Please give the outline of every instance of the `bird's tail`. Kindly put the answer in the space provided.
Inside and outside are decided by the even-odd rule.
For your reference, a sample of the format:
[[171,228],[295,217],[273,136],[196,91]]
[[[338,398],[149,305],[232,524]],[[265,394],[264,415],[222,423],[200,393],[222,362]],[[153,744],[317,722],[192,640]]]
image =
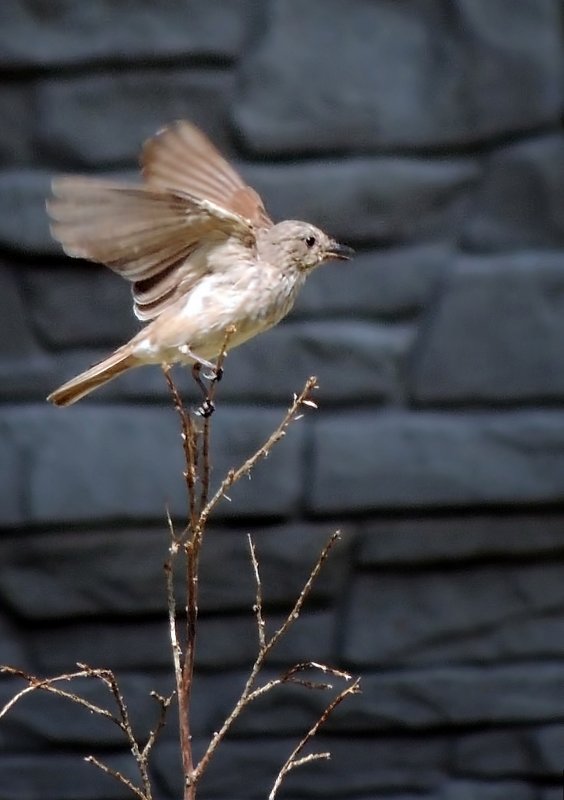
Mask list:
[[110,381],[124,372],[138,365],[138,361],[128,348],[120,348],[108,357],[64,384],[49,395],[46,399],[57,406],[68,406],[79,400],[97,388]]

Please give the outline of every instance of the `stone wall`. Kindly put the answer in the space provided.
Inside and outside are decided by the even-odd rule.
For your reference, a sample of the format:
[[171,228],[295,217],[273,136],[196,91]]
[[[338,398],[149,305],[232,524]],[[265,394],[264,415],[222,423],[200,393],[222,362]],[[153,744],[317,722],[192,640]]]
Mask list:
[[[312,277],[290,319],[229,356],[215,421],[215,478],[247,455],[274,426],[308,374],[318,375],[320,410],[297,423],[276,452],[218,509],[203,558],[201,630],[194,721],[198,747],[225,717],[254,654],[252,583],[244,533],[253,531],[263,567],[267,610],[274,625],[290,605],[328,534],[338,526],[345,534],[296,629],[273,655],[268,674],[302,659],[329,660],[363,676],[363,694],[341,706],[318,744],[334,757],[293,772],[283,796],[415,800],[558,800],[564,765],[564,34],[559,0],[139,0],[2,0],[0,7],[0,526],[0,661],[50,675],[83,661],[116,669],[137,724],[149,730],[156,713],[148,691],[171,687],[162,567],[167,545],[164,505],[180,520],[185,508],[177,423],[159,369],[144,369],[123,378],[72,409],[58,411],[43,402],[48,392],[133,332],[128,287],[106,270],[64,258],[50,237],[43,204],[54,172],[132,175],[140,142],[168,121],[187,117],[203,127],[263,194],[273,216],[310,219],[359,250],[354,263],[329,265]],[[117,728],[48,696],[24,699],[0,726],[0,800],[120,800],[125,792],[81,758],[92,751],[125,772],[131,763]],[[320,708],[320,695],[288,687],[256,704],[240,721],[206,780],[204,797],[265,798],[277,769]],[[180,797],[173,720],[155,754],[154,775],[160,799]],[[12,681],[1,681],[0,702],[14,693]],[[86,696],[102,699],[89,683]]]

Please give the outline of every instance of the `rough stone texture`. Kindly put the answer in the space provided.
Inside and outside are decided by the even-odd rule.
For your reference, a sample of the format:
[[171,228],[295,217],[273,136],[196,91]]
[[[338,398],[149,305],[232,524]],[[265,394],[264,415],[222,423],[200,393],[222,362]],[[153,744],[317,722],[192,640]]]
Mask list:
[[[318,743],[322,751],[330,751],[333,757],[326,762],[313,763],[293,771],[284,785],[290,797],[302,797],[310,792],[310,787],[315,786],[315,796],[360,796],[364,793],[374,796],[392,796],[402,790],[408,799],[417,794],[436,788],[440,781],[439,766],[446,756],[447,745],[445,741],[413,739],[394,743],[363,738],[355,740],[353,749],[350,739],[335,737],[320,737]],[[239,796],[251,799],[264,797],[270,789],[282,762],[296,745],[295,739],[283,739],[272,736],[262,736],[251,749],[245,741],[228,741],[219,753],[213,767],[201,787],[207,796]],[[176,751],[162,748],[159,753],[158,774],[165,784],[168,796],[178,796],[179,786],[170,763],[176,763]],[[343,759],[347,759],[348,769],[342,769]],[[374,770],[375,762],[380,766]]]
[[498,511],[489,513],[475,512],[458,516],[425,516],[394,519],[376,519],[359,524],[359,544],[356,563],[361,567],[398,567],[434,565],[463,564],[507,559],[514,563],[526,563],[531,559],[561,559],[564,555],[564,530],[561,514],[548,512],[532,514]]
[[504,781],[493,783],[461,779],[450,781],[442,786],[436,796],[437,800],[474,800],[478,798],[482,800],[506,800],[510,798],[514,800],[535,800],[539,795],[535,789],[517,781]]
[[[93,532],[84,537],[81,532],[29,535],[19,542],[16,535],[6,536],[2,548],[2,601],[20,617],[32,622],[76,621],[98,617],[147,615],[163,613],[164,585],[163,565],[167,555],[168,533],[163,513],[163,527],[144,530]],[[293,603],[328,536],[325,526],[274,525],[264,526],[257,534],[255,543],[258,555],[264,563],[261,572],[265,580],[264,602],[269,609],[289,606]],[[244,532],[231,529],[209,532],[208,547],[202,555],[201,607],[204,612],[249,612],[255,599],[254,588],[242,575],[253,577]],[[332,560],[312,591],[317,605],[326,605],[345,583],[347,542],[343,542],[336,548],[343,556]],[[86,562],[90,565],[87,575],[80,571]],[[32,589],[26,589],[30,572]]]
[[413,400],[419,403],[498,403],[558,401],[564,393],[564,258],[562,253],[518,253],[494,258],[461,258],[446,279],[440,301],[434,308],[415,345],[416,357],[411,360],[412,373],[411,380]]
[[32,84],[23,85],[7,79],[0,72],[0,115],[3,121],[0,132],[0,169],[19,164],[26,164],[31,160],[33,152],[33,137],[34,115],[33,111],[34,95],[34,88]]
[[[19,525],[24,521],[54,523],[93,520],[106,521],[161,518],[167,505],[173,515],[182,515],[186,508],[185,489],[182,478],[182,454],[177,421],[171,408],[78,407],[62,415],[57,409],[31,406],[4,408],[0,420],[2,448],[15,473],[14,486],[2,487],[2,523]],[[264,463],[254,471],[252,483],[247,478],[232,489],[232,503],[223,503],[221,515],[234,516],[242,513],[260,516],[289,516],[300,502],[303,482],[300,478],[301,427],[297,426],[270,457],[267,470]],[[239,408],[228,411],[216,428],[217,445],[212,452],[218,476],[241,463],[264,441],[283,415],[275,411]],[[108,442],[112,442],[110,460]]]
[[314,457],[308,495],[308,509],[317,514],[356,512],[383,509],[411,509],[425,507],[536,503],[562,502],[564,490],[560,477],[564,464],[564,416],[561,411],[534,411],[468,413],[384,411],[379,414],[359,411],[350,414],[328,415],[313,422]]
[[[41,83],[37,91],[38,121],[37,144],[60,168],[71,169],[124,163],[136,167],[138,153],[143,141],[154,134],[166,121],[189,118],[204,129],[224,151],[228,150],[225,124],[228,96],[232,90],[233,72],[223,70],[171,69],[163,71],[132,69],[119,74],[114,72],[73,80],[52,79]],[[113,133],[111,137],[105,135],[108,117],[113,120]],[[68,125],[69,118],[74,120],[73,126]]]
[[564,191],[559,177],[564,163],[564,137],[561,131],[548,136],[524,140],[501,150],[494,150],[474,198],[473,209],[469,211],[462,235],[462,243],[466,248],[481,252],[540,248],[562,248],[564,243],[563,213],[564,205]]
[[[349,699],[327,725],[327,730],[348,734],[361,733],[368,737],[393,732],[421,731],[431,738],[446,729],[453,735],[476,726],[486,726],[494,720],[496,725],[537,725],[544,721],[557,724],[561,719],[564,706],[558,686],[563,675],[560,664],[521,663],[517,665],[483,668],[444,662],[445,666],[434,668],[363,671],[363,693]],[[320,715],[325,699],[318,693],[306,693],[299,687],[286,687],[278,693],[270,693],[241,718],[238,727],[257,735],[274,715],[280,718],[280,725],[289,732],[296,734],[307,725],[307,720]],[[539,769],[543,774],[553,772],[553,768],[539,762]]]
[[377,572],[359,577],[352,588],[351,614],[346,626],[344,650],[348,662],[365,668],[374,663],[385,665],[403,663],[421,664],[453,662],[493,662],[526,659],[558,659],[564,657],[564,564],[542,563],[509,567],[466,567],[463,572],[447,572],[429,568],[410,575],[409,592],[405,592],[406,572]]
[[347,264],[320,270],[306,284],[297,302],[294,314],[307,317],[349,318],[353,315],[360,318],[377,318],[389,320],[409,319],[426,308],[442,285],[443,278],[453,260],[452,246],[439,242],[419,245],[358,252],[350,266],[354,265],[354,270],[349,269]]
[[[369,3],[359,0],[348,3],[346,16],[339,0],[311,0],[305,8],[299,0],[274,5],[267,29],[259,46],[244,59],[243,80],[236,116],[250,147],[262,152],[313,152],[358,149],[460,146],[494,136],[558,121],[562,105],[562,48],[558,32],[560,10],[558,0],[527,0],[516,5],[509,0],[458,0],[446,6],[436,0]],[[320,48],[331,54],[326,60],[319,57]]]
[[171,0],[160,2],[158,14],[150,0],[137,0],[115,6],[111,0],[102,0],[94,5],[77,4],[70,0],[4,0],[0,13],[0,66],[8,69],[69,66],[108,61],[113,63],[181,57],[205,57],[230,58],[238,54],[242,46],[252,5],[248,0],[233,0],[228,4],[215,0],[193,0],[181,6]]
[[[362,676],[363,692],[336,708],[315,748],[334,757],[293,770],[280,794],[296,800],[561,800],[564,744],[564,500],[563,225],[564,111],[562,10],[558,0],[312,0],[308,1],[186,0],[78,3],[67,0],[4,0],[0,5],[0,660],[42,676],[75,669],[76,661],[114,668],[141,741],[154,726],[157,710],[149,692],[170,692],[172,677],[163,568],[169,541],[165,504],[180,531],[187,515],[179,427],[159,368],[135,370],[71,410],[49,409],[44,395],[122,342],[136,329],[127,285],[99,266],[66,259],[50,236],[44,205],[52,174],[69,170],[132,179],[141,141],[173,118],[187,116],[205,128],[263,196],[273,217],[309,218],[358,250],[353,262],[329,264],[311,277],[287,322],[229,355],[213,421],[213,485],[269,435],[308,375],[317,373],[319,411],[309,409],[267,460],[220,505],[205,540],[200,573],[199,633],[192,724],[197,757],[234,705],[257,651],[256,595],[246,533],[256,541],[268,633],[282,625],[331,531],[344,531],[291,632],[271,652],[259,685],[308,660],[332,663]],[[121,800],[132,793],[82,760],[91,752],[134,778],[128,746],[115,725],[38,691],[24,698],[0,722],[0,800]],[[329,700],[329,693],[289,683],[255,700],[223,745],[200,793],[212,800],[252,800],[267,797],[280,766]],[[176,800],[182,795],[176,711],[172,708],[153,761],[154,798]],[[71,686],[95,702],[112,705],[107,690],[94,680]],[[177,378],[190,408],[200,401],[190,377],[178,369]],[[0,708],[23,684],[1,675]],[[182,575],[174,579],[182,615]]]
[[[425,159],[403,156],[382,156],[378,157],[352,157],[341,159],[296,161],[283,164],[250,167],[242,169],[248,181],[253,183],[265,198],[269,210],[275,219],[291,218],[308,219],[329,230],[335,236],[355,244],[407,244],[420,240],[444,240],[446,230],[454,238],[462,224],[471,192],[481,174],[479,162],[470,157],[434,158]],[[0,195],[3,190],[0,177]]]

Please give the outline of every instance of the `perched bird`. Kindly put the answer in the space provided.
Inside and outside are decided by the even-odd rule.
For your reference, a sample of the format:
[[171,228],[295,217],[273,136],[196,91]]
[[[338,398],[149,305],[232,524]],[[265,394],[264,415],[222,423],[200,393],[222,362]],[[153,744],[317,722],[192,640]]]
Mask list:
[[228,350],[275,325],[289,312],[309,272],[329,258],[348,259],[354,252],[307,222],[287,220],[274,225],[257,193],[247,185],[198,129],[183,120],[159,132],[143,146],[141,160],[143,182],[138,186],[84,177],[55,178],[47,205],[53,237],[61,243],[66,254],[105,264],[132,284],[134,312],[139,320],[149,322],[129,342],[49,395],[48,400],[59,406],[68,406],[129,369],[147,364],[190,364],[214,369],[210,361],[220,353],[228,329],[235,328],[227,346]]

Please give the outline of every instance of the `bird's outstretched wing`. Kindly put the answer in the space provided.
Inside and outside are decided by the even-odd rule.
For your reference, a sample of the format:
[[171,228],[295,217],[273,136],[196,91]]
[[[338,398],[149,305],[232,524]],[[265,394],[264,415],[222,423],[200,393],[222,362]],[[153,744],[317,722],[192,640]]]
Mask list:
[[206,247],[234,236],[251,249],[256,245],[253,225],[244,217],[207,199],[182,195],[145,186],[139,187],[90,178],[64,177],[52,181],[53,196],[46,205],[52,221],[51,231],[68,255],[91,260],[106,265],[132,283],[135,313],[140,320],[153,319],[198,281],[210,267],[204,255]]
[[178,121],[158,133],[145,143],[141,157],[141,165],[144,179],[149,187],[165,190],[209,200],[225,209],[245,218],[256,228],[268,228],[273,224],[264,207],[262,200],[256,191],[244,183],[241,177],[221,155],[202,132],[186,121]]

